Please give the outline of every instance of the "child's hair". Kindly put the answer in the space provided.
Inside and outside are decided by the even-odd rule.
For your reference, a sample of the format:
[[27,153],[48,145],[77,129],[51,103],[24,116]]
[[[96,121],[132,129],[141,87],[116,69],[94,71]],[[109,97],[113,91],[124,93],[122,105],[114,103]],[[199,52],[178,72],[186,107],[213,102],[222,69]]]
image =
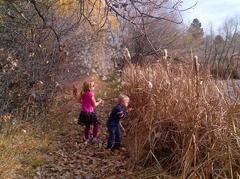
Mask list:
[[120,94],[118,98],[118,102],[120,103],[121,102],[125,99],[128,99],[129,101],[129,97],[127,95],[121,94]]
[[85,81],[83,84],[81,93],[80,94],[81,98],[86,92],[89,92],[91,88],[92,84],[94,84],[94,82],[92,81],[88,81],[90,82]]

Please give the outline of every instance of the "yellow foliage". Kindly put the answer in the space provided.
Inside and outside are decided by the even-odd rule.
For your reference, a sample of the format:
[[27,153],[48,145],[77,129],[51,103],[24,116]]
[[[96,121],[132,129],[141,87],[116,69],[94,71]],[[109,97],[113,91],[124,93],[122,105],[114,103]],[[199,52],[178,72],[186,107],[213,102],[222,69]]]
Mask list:
[[78,5],[76,0],[60,0],[61,11],[62,10],[63,10],[63,14],[65,14],[72,11],[72,10],[76,9]]
[[[94,24],[98,30],[102,28],[103,28],[106,23],[106,19],[107,20],[110,26],[110,28],[115,29],[118,27],[118,23],[117,18],[113,15],[111,14],[107,15],[105,11],[105,4],[103,1],[97,0],[87,0],[89,1],[84,1],[83,8],[84,6],[84,13],[86,17],[90,20],[90,22]],[[77,0],[60,0],[60,4],[63,10],[63,12],[64,14],[73,11],[71,10],[76,10],[77,7],[79,7]]]
[[[116,16],[115,16],[109,12],[107,13],[105,8],[106,6],[105,2],[100,0],[89,0],[87,1],[82,1],[85,3],[81,6],[84,7],[84,12],[83,12],[85,16],[88,20],[84,22],[84,26],[85,28],[93,30],[93,32],[98,32],[99,38],[100,39],[99,44],[100,42],[99,49],[99,55],[104,56],[105,51],[103,47],[106,40],[106,32],[104,31],[100,31],[106,28],[106,26],[112,30],[117,30],[119,26],[118,20]],[[78,8],[79,8],[79,3],[75,0],[60,0],[60,4],[63,8],[63,14],[66,15],[70,12],[72,12]]]
[[111,29],[117,29],[119,26],[118,20],[117,20],[116,16],[110,15],[109,16],[109,21]]

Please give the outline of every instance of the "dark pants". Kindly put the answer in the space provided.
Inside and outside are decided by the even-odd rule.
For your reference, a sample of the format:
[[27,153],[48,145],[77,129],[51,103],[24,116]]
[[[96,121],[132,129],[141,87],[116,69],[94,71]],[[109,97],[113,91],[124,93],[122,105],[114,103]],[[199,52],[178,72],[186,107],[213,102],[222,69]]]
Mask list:
[[[96,123],[93,123],[93,138],[97,138],[99,129],[99,125],[100,126],[98,122],[94,122]],[[90,124],[86,124],[85,127],[84,134],[85,140],[89,139],[90,127],[92,126]]]
[[[121,139],[121,135],[119,125],[107,125],[109,135],[108,138],[107,148],[118,148],[120,147]],[[114,146],[113,144],[114,141]]]

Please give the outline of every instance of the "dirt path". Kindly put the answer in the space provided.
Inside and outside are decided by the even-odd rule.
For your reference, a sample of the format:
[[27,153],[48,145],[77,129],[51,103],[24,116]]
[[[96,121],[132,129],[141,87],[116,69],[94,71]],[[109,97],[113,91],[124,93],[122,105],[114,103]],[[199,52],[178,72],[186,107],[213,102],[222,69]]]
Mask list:
[[78,107],[71,101],[66,104],[62,104],[58,110],[58,114],[52,114],[52,121],[56,123],[58,127],[55,127],[54,134],[51,138],[52,144],[54,148],[53,152],[46,153],[46,157],[48,161],[47,164],[36,169],[37,177],[34,178],[129,178],[133,174],[127,170],[128,157],[127,153],[122,151],[112,152],[105,149],[107,136],[105,126],[107,115],[113,104],[113,101],[109,100],[104,102],[105,104],[97,108],[97,113],[100,118],[101,123],[102,123],[100,135],[100,144],[91,144],[85,145],[82,141],[82,137],[83,127],[78,126],[76,123],[76,118],[79,112]]

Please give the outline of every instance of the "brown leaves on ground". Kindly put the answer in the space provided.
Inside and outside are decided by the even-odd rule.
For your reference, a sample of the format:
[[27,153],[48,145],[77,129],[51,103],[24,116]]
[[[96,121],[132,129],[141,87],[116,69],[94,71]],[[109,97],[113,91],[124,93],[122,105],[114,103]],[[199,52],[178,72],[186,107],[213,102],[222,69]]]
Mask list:
[[[19,125],[17,124],[12,126],[12,129],[7,136],[1,133],[0,138],[5,140],[0,140],[0,160],[0,171],[4,171],[4,173],[0,173],[0,177],[9,178],[63,178],[136,178],[136,171],[132,172],[127,151],[118,151],[112,152],[105,149],[107,138],[106,125],[107,116],[116,102],[115,96],[117,98],[117,91],[112,92],[104,97],[104,103],[96,108],[101,123],[100,134],[100,140],[99,144],[94,144],[84,145],[82,139],[84,127],[77,125],[77,120],[80,110],[80,104],[76,103],[75,99],[72,97],[72,93],[62,93],[55,99],[55,103],[49,110],[46,120],[41,120],[37,118],[33,121]],[[146,177],[146,173],[139,168],[140,174]],[[109,90],[104,89],[100,89],[105,92]],[[100,92],[97,96],[102,97]]]
[[77,118],[80,111],[76,106],[72,100],[61,104],[56,110],[52,110],[48,124],[52,130],[50,138],[54,147],[54,151],[47,153],[48,163],[36,169],[37,178],[90,178],[98,177],[105,178],[117,178],[126,176],[130,177],[131,172],[127,171],[127,164],[128,162],[126,152],[120,151],[112,152],[105,149],[107,137],[105,124],[107,119],[107,115],[111,109],[114,101],[110,99],[97,108],[97,113],[101,122],[100,136],[100,140],[99,144],[91,144],[85,145],[82,140],[84,126],[77,125]]

